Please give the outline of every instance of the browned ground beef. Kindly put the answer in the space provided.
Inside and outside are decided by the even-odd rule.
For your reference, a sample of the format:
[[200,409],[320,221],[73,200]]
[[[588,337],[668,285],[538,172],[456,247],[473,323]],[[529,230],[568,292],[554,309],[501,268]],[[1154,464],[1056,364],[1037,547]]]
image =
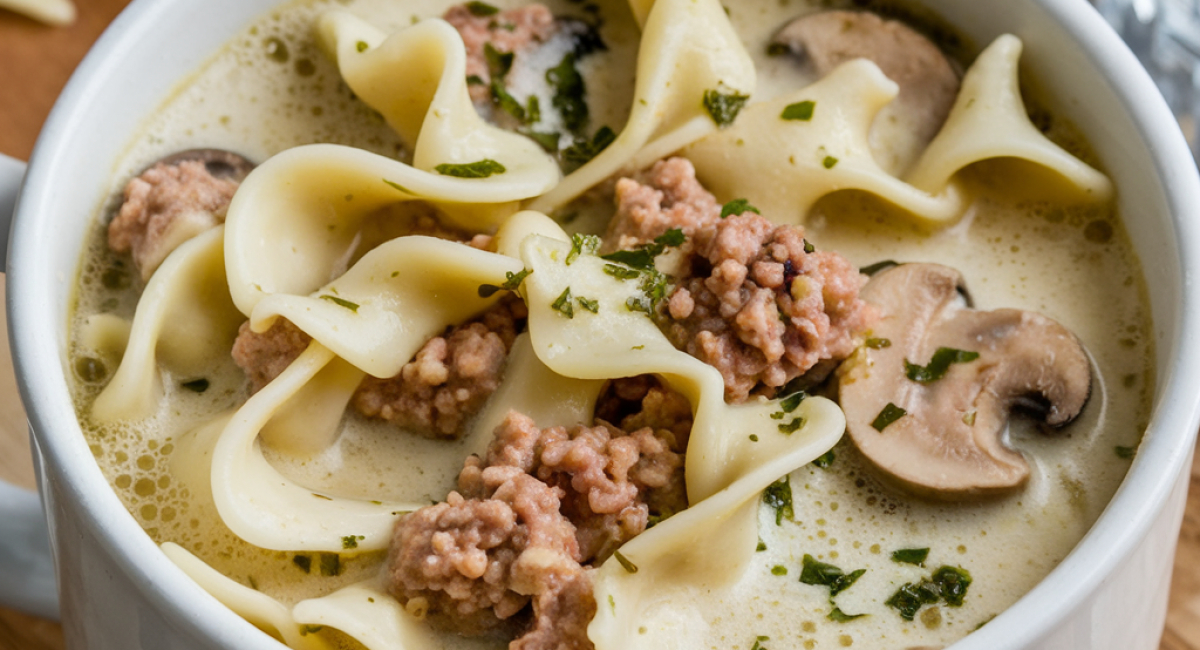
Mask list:
[[237,181],[212,176],[202,161],[191,160],[173,164],[159,163],[132,180],[125,187],[123,205],[108,227],[108,244],[113,251],[119,253],[130,252],[143,280],[147,280],[169,253],[187,237],[180,234],[195,235],[223,222],[228,205],[238,185]]
[[856,339],[877,318],[874,310],[857,296],[867,279],[840,254],[822,251],[805,252],[804,228],[792,225],[777,226],[751,211],[721,219],[719,204],[697,181],[690,161],[674,158],[658,162],[638,180],[624,179],[617,184],[618,211],[608,229],[607,248],[628,248],[650,240],[676,226],[689,236],[682,250],[689,258],[661,315],[665,332],[675,345],[718,369],[724,378],[727,401],[743,401],[753,392],[773,396],[777,389],[812,370],[814,380],[855,349]]
[[645,377],[615,381],[601,401],[606,411],[625,420],[662,423],[664,428],[645,427],[629,433],[600,420],[593,426],[539,428],[530,418],[512,411],[496,431],[485,458],[469,457],[459,477],[459,492],[452,492],[445,503],[429,506],[403,518],[397,526],[388,559],[390,592],[408,607],[424,611],[434,623],[465,635],[507,629],[521,635],[509,645],[510,650],[589,649],[586,629],[596,611],[589,572],[626,541],[645,530],[656,502],[667,515],[687,507],[683,479],[683,451],[691,423],[691,412],[683,398]]
[[[363,415],[388,421],[428,437],[456,438],[461,434],[464,422],[477,412],[499,385],[507,355],[518,333],[522,330],[527,313],[523,302],[513,296],[502,300],[475,320],[449,328],[445,334],[429,339],[395,377],[382,379],[366,376],[353,396],[352,403]],[[251,332],[248,322],[242,325],[233,347],[233,359],[248,375],[252,391],[256,392],[276,377],[301,354],[311,341],[310,337],[284,318],[280,318],[264,333]]]
[[558,28],[555,18],[548,8],[539,4],[533,4],[490,15],[475,15],[465,4],[452,7],[444,14],[444,19],[458,30],[466,46],[467,58],[466,75],[479,77],[483,84],[471,84],[469,88],[473,102],[482,103],[490,101],[489,85],[491,81],[484,45],[490,43],[499,53],[520,53],[548,40]]
[[503,300],[474,321],[453,327],[444,335],[430,339],[395,377],[384,379],[367,376],[353,397],[353,404],[363,415],[383,419],[414,431],[437,437],[457,437],[465,420],[478,411],[499,385],[506,359],[516,337],[523,328],[527,314],[524,302],[511,297]]

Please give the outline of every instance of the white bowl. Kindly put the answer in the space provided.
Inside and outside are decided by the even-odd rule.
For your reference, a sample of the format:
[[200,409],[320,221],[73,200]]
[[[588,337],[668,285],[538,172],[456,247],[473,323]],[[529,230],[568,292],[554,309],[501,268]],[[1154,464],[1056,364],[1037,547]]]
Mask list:
[[[112,166],[141,122],[184,77],[275,0],[137,0],[113,23],[74,75],[47,122],[28,168],[11,235],[7,276],[11,341],[21,389],[35,437],[41,490],[51,530],[67,644],[74,648],[280,648],[279,644],[218,603],[169,562],[120,503],[96,465],[76,421],[68,387],[67,326],[84,238],[111,182]],[[926,0],[926,4],[980,44],[1008,31],[1025,41],[1024,64],[1048,90],[1052,106],[1065,113],[1086,133],[1119,190],[1120,209],[1144,267],[1155,321],[1157,372],[1153,414],[1145,439],[1127,478],[1101,518],[1071,554],[1037,587],[983,628],[955,645],[955,649],[1156,649],[1163,624],[1174,546],[1183,507],[1194,436],[1200,416],[1200,346],[1193,332],[1200,331],[1196,282],[1200,249],[1200,189],[1195,166],[1170,112],[1134,57],[1085,0]]]

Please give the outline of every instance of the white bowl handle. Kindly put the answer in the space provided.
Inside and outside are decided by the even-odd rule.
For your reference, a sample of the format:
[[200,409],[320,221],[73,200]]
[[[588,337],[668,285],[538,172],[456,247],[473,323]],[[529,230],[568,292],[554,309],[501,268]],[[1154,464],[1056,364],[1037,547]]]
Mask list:
[[[0,583],[0,605],[11,607],[45,618],[57,620],[59,615],[57,591],[46,521],[42,506],[36,493],[0,481]],[[6,260],[10,225],[18,194],[25,170],[25,164],[0,153],[0,265]]]

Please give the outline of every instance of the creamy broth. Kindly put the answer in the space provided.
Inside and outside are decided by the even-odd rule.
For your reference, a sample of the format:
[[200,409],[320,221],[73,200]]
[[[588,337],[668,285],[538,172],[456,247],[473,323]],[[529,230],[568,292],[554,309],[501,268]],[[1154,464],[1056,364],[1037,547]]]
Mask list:
[[[1093,361],[1092,399],[1078,420],[1062,431],[1041,432],[1031,420],[1014,418],[1006,441],[1031,461],[1032,475],[1025,488],[1010,496],[981,503],[932,503],[899,495],[876,479],[847,439],[837,445],[827,469],[809,465],[791,474],[796,521],[776,526],[774,510],[762,506],[759,524],[763,546],[745,577],[725,593],[708,595],[683,624],[702,627],[713,648],[751,648],[757,635],[769,637],[764,647],[837,647],[898,648],[952,643],[1007,608],[1059,563],[1099,516],[1130,464],[1116,449],[1136,449],[1148,418],[1153,356],[1145,286],[1122,224],[1109,205],[1068,207],[1006,190],[1028,170],[1018,163],[980,163],[963,173],[974,198],[964,217],[950,228],[924,229],[879,199],[857,192],[835,193],[818,202],[806,225],[808,238],[821,249],[840,252],[860,267],[883,260],[940,262],[963,271],[977,309],[1012,307],[1042,312],[1064,324],[1082,339]],[[157,542],[175,541],[226,575],[288,604],[334,591],[376,573],[383,554],[342,555],[335,575],[322,575],[320,553],[306,553],[313,570],[302,571],[293,552],[259,550],[224,527],[209,496],[195,491],[185,458],[195,443],[187,432],[247,399],[244,376],[229,357],[214,359],[204,374],[209,387],[200,394],[182,385],[195,378],[164,375],[165,398],[154,416],[134,426],[100,425],[90,417],[90,405],[121,359],[97,352],[86,321],[98,313],[131,318],[140,288],[129,262],[109,252],[105,242],[107,215],[100,215],[82,266],[72,342],[76,405],[93,453],[130,512]],[[259,162],[289,147],[312,142],[337,142],[405,160],[411,155],[377,113],[355,99],[309,35],[314,18],[331,7],[350,9],[388,32],[445,11],[447,0],[345,0],[288,4],[244,30],[155,112],[113,171],[114,202],[127,180],[164,154],[195,147],[225,147]],[[394,427],[347,414],[339,440],[327,450],[304,460],[266,449],[268,458],[285,476],[324,494],[367,499],[441,501],[453,484],[465,453],[463,445],[396,433]],[[638,31],[624,2],[605,2],[601,34],[609,49],[585,59],[580,68],[588,83],[593,125],[621,126],[629,114]],[[800,2],[762,1],[735,5],[730,18],[756,62],[760,78],[757,101],[810,82],[787,57],[767,57],[765,44],[779,25],[807,10]],[[942,565],[961,566],[974,578],[963,607],[926,607],[909,623],[884,603],[896,589]],[[849,571],[867,569],[860,580],[835,599],[840,610],[868,616],[845,622],[830,622],[828,589],[798,582],[804,554]],[[926,568],[892,562],[894,550],[929,547]],[[1086,149],[1060,120],[1048,132],[1074,152]],[[585,16],[581,4],[547,1],[556,14]],[[447,647],[502,645],[444,637]],[[596,222],[582,218],[572,227],[598,230]],[[890,144],[885,136],[872,143],[885,156]],[[516,0],[500,0],[501,9],[525,4]],[[396,466],[421,468],[401,475]]]

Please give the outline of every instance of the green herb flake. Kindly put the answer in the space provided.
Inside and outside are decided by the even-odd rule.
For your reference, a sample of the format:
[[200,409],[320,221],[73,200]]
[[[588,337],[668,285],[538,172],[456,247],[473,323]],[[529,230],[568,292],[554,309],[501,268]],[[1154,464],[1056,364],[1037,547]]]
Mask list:
[[815,102],[810,100],[789,104],[784,109],[781,114],[782,120],[787,120],[810,121],[813,117],[815,106]]
[[916,613],[923,605],[937,603],[941,598],[940,590],[936,585],[928,581],[923,581],[919,583],[907,583],[902,586],[885,602],[886,606],[896,609],[903,619],[909,621],[914,620]]
[[484,44],[484,53],[490,77],[493,81],[502,80],[511,69],[515,55],[513,52],[502,52],[498,50],[489,42]]
[[357,52],[363,52],[370,48],[367,42],[360,40],[356,42],[356,48]]
[[836,459],[835,452],[831,449],[812,461],[812,464],[821,469],[828,469]]
[[780,400],[780,408],[785,413],[790,413],[796,410],[807,396],[804,391],[798,391],[785,397]]
[[545,74],[546,81],[553,88],[552,105],[558,110],[567,129],[574,133],[578,133],[586,126],[589,119],[589,108],[585,98],[586,94],[586,83],[576,67],[576,53],[570,52],[565,55],[558,65],[548,70]]
[[871,426],[878,431],[881,432],[894,422],[907,414],[906,410],[897,406],[893,403],[889,402],[872,422]]
[[943,566],[934,572],[932,578],[934,583],[940,586],[942,598],[950,607],[961,607],[972,580],[969,572],[959,567]]
[[703,105],[718,127],[725,128],[734,122],[737,116],[749,99],[749,95],[745,95],[735,92],[728,94],[721,93],[717,90],[706,90],[703,96]]
[[664,233],[654,239],[655,244],[665,247],[677,247],[682,245],[686,241],[686,237],[681,228],[675,227],[669,229]]
[[293,556],[292,561],[299,568],[306,573],[311,573],[311,556],[297,554]]
[[830,587],[830,599],[851,586],[865,573],[865,569],[859,569],[847,574],[840,567],[818,561],[810,555],[805,554],[802,561],[802,571],[799,581],[804,584]]
[[943,378],[951,365],[955,363],[968,363],[979,358],[978,352],[960,350],[941,346],[933,355],[929,363],[925,366],[914,364],[905,359],[904,363],[906,375],[910,380],[924,384],[928,384]]
[[365,539],[363,535],[349,535],[342,538],[342,546],[344,550],[357,549],[359,541]]
[[572,246],[570,251],[566,258],[565,263],[569,266],[582,254],[594,254],[600,245],[600,239],[598,236],[581,234],[576,233],[571,236]]
[[767,545],[759,538],[756,548],[756,552],[763,552],[767,550]]
[[750,204],[748,200],[744,198],[738,198],[730,201],[722,206],[719,218],[724,219],[733,215],[739,215],[748,212],[752,212],[756,214],[761,214],[758,208]]
[[886,338],[867,338],[864,344],[867,348],[874,349],[881,349],[891,347],[891,341]]
[[625,571],[631,574],[637,573],[639,568],[618,550],[613,553],[615,558]]
[[604,273],[622,281],[633,279],[639,277],[640,272],[636,270],[613,264],[606,264],[603,269]]
[[493,78],[490,88],[492,103],[497,106],[500,110],[508,114],[523,124],[529,124],[536,120],[529,119],[526,108],[514,97],[508,92],[502,81],[497,78]]
[[381,179],[383,183],[403,193],[415,196],[415,193],[403,186],[387,179]]
[[832,610],[827,616],[828,619],[835,622],[846,622],[868,615],[864,613],[854,614],[845,614],[838,606],[833,606]]
[[470,86],[478,86],[487,85],[483,78],[478,75],[468,75],[466,78],[466,83]]
[[551,305],[552,309],[571,320],[574,316],[573,299],[569,285]]
[[[532,139],[548,153],[555,153],[559,151],[560,134],[556,132],[539,132],[530,130],[522,131],[522,134]],[[532,102],[537,97],[530,97]]]
[[584,138],[576,139],[572,145],[562,150],[560,155],[565,171],[569,173],[581,167],[598,155],[616,140],[616,133],[606,125],[596,131],[591,140]]
[[750,650],[768,650],[762,643],[769,640],[768,636],[758,635],[760,636],[756,636],[754,644]]
[[594,314],[598,313],[599,309],[599,304],[598,300],[585,298],[586,297],[577,297],[576,300],[582,308]]
[[181,384],[182,387],[188,390],[198,393],[204,393],[210,386],[209,380],[205,378],[200,378],[188,381]]
[[1119,458],[1126,459],[1132,459],[1135,455],[1136,451],[1134,447],[1128,446],[1117,446],[1113,448],[1115,453]]
[[899,563],[916,565],[923,567],[930,550],[929,548],[913,548],[909,549],[901,549],[893,552],[891,557],[892,561]]
[[482,298],[488,298],[501,290],[501,287],[495,285],[483,284],[478,287],[477,292],[478,296]]
[[324,300],[334,303],[353,312],[357,313],[360,305],[351,301],[332,295],[325,294],[318,297]]
[[335,553],[321,553],[319,559],[320,571],[322,576],[330,577],[340,575],[343,569],[340,562],[340,556]]
[[466,3],[466,7],[471,14],[478,17],[482,17],[494,15],[500,12],[498,8],[487,3],[476,0],[471,1]]
[[802,417],[795,417],[790,422],[777,425],[778,430],[782,433],[789,435],[803,427],[807,421]]
[[898,265],[900,264],[893,260],[884,260],[861,268],[860,267],[859,272],[865,275],[872,276],[881,271]]
[[771,568],[772,575],[779,576],[783,576],[787,575],[788,571],[786,567],[782,565],[776,565]]
[[506,281],[502,284],[500,288],[510,291],[516,291],[528,275],[529,276],[534,270],[525,267],[522,271],[516,273],[506,272]]
[[461,178],[486,178],[496,174],[501,174],[507,172],[503,164],[491,159],[484,159],[472,163],[458,164],[444,163],[436,166],[434,170],[443,175]]
[[839,162],[837,158],[830,155],[826,155],[822,162],[823,167],[827,169],[831,169]]
[[807,254],[813,254],[816,250],[815,246],[805,239],[803,241],[803,251]]
[[784,477],[773,483],[764,490],[763,499],[764,503],[775,510],[775,521],[777,526],[781,525],[784,518],[794,521],[793,497],[789,477],[785,475]]
[[755,434],[750,434],[748,439],[752,442],[756,442],[759,441],[759,437]]

